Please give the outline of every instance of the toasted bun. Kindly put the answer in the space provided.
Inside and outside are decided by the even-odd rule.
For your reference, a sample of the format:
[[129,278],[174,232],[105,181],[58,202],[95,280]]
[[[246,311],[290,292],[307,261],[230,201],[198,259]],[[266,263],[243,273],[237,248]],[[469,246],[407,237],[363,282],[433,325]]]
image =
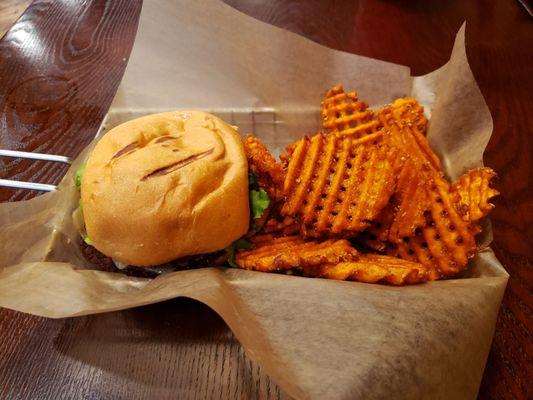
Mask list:
[[222,249],[247,232],[249,221],[247,163],[240,137],[236,130],[215,116],[199,111],[181,111],[151,115],[127,122],[111,130],[99,141],[88,159],[81,185],[81,196],[87,233],[94,247],[106,255],[129,265],[146,266],[162,264],[184,256],[208,253]]

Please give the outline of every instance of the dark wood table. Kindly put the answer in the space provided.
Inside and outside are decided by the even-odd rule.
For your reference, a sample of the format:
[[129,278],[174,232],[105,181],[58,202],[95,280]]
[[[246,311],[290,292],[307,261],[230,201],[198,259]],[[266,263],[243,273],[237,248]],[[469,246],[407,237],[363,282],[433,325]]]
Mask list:
[[[448,59],[455,35],[463,20],[467,21],[467,51],[474,74],[494,118],[494,133],[485,154],[485,163],[498,171],[500,196],[491,217],[494,229],[494,250],[511,275],[499,318],[494,341],[479,394],[480,399],[533,399],[532,327],[533,195],[532,185],[533,83],[533,20],[516,0],[484,1],[368,0],[352,1],[228,0],[232,6],[259,19],[293,31],[326,46],[410,66],[414,74],[424,74],[442,65]],[[248,358],[223,321],[206,306],[190,300],[178,299],[160,304],[101,315],[53,321],[0,309],[0,398],[68,399],[149,398],[285,398],[276,385]],[[19,149],[75,156],[93,136],[112,99],[124,69],[130,41],[136,27],[141,0],[94,0],[67,2],[36,0],[0,42],[0,148]],[[0,158],[0,178],[57,183],[65,172],[64,166]],[[28,0],[6,0],[0,7],[0,25],[17,15]],[[14,201],[31,197],[34,193],[0,189],[0,201]]]

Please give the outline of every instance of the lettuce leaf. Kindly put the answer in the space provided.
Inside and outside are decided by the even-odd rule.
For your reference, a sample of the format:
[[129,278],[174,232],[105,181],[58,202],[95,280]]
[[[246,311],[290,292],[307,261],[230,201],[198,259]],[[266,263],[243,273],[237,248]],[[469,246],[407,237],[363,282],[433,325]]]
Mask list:
[[[75,224],[80,233],[83,238],[84,242],[88,244],[88,245],[92,245],[92,243],[86,232],[85,228],[85,224],[84,220],[82,203],[80,198],[79,202],[79,206],[77,210],[73,214]],[[84,172],[87,163],[82,163],[76,172],[74,178],[75,185],[78,191],[81,191],[81,183]]]
[[235,242],[234,242],[236,246],[238,249],[242,249],[251,250],[254,246],[254,244],[250,242],[243,238],[240,238],[240,239]]
[[229,265],[234,268],[239,268],[235,261],[235,254],[236,250],[240,249],[244,249],[249,250],[253,248],[253,243],[249,242],[245,239],[241,238],[231,244],[230,246],[226,247],[225,251],[227,255],[227,260],[226,260]]
[[266,191],[259,185],[258,176],[254,173],[249,173],[249,177],[248,181],[249,185],[249,191],[250,207],[252,223],[253,223],[253,220],[261,217],[270,204],[270,199]]
[[[255,225],[254,220],[262,217],[265,211],[270,206],[270,199],[267,193],[259,184],[257,175],[253,173],[249,173],[249,194],[251,218],[251,230],[253,231]],[[249,242],[243,237],[229,245],[225,250],[227,257],[226,261],[231,267],[238,268],[238,266],[235,261],[235,254],[237,250],[242,249],[249,250],[253,248],[254,244]]]
[[259,191],[254,189],[250,190],[250,200],[252,219],[256,219],[261,217],[270,204],[270,199],[268,195],[264,189],[260,188],[259,187]]
[[75,174],[74,178],[76,187],[78,190],[79,192],[81,189],[81,183],[83,175],[86,165],[86,163],[83,163],[78,169]]

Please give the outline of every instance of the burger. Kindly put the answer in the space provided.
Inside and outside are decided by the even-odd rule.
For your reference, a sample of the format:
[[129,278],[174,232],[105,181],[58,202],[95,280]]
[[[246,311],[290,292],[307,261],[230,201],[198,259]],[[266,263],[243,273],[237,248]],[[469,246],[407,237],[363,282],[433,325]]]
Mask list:
[[232,254],[233,244],[248,232],[250,223],[249,185],[247,161],[240,135],[236,129],[214,115],[197,111],[176,111],[147,116],[126,122],[114,128],[103,136],[76,175],[76,182],[80,192],[80,206],[74,213],[74,219],[83,239],[83,251],[88,260],[107,270],[117,269],[142,275],[190,266],[199,260],[220,259]]

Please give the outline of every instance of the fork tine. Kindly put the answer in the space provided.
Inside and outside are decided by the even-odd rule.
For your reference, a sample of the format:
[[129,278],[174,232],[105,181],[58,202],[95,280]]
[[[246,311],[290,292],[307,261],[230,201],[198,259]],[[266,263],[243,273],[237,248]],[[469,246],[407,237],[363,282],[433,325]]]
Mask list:
[[[0,157],[8,157],[47,161],[58,162],[67,164],[71,164],[71,159],[65,156],[37,153],[18,151],[0,149]],[[8,187],[22,189],[45,191],[54,191],[58,188],[54,185],[48,184],[27,182],[3,179],[0,179],[0,187]]]
[[68,164],[72,163],[70,157],[65,156],[37,153],[20,151],[8,150],[4,150],[0,149],[0,157],[24,158],[27,159],[48,161],[64,163]]
[[57,186],[50,184],[37,183],[17,181],[12,180],[0,179],[0,187],[8,187],[20,189],[37,190],[42,191],[46,191],[48,192],[57,190]]
[[[0,157],[24,158],[26,159],[48,161],[68,164],[72,164],[72,158],[66,156],[38,153],[0,149]],[[58,190],[56,185],[40,183],[26,182],[4,179],[0,179],[0,187],[9,187],[19,189],[46,191],[48,192]],[[106,114],[97,131],[95,138],[99,138],[103,133],[105,129],[105,125],[110,115]]]

